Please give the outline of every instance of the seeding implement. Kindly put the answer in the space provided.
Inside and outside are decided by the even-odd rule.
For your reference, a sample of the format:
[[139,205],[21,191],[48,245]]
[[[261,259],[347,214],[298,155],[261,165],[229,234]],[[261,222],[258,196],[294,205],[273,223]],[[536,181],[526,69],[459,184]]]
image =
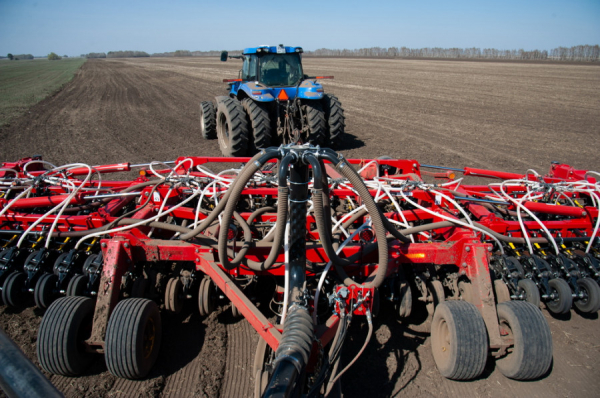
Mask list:
[[[420,307],[427,310],[430,319],[433,356],[440,372],[450,379],[467,380],[480,376],[490,354],[503,375],[520,380],[536,379],[549,371],[552,359],[551,332],[539,308],[542,302],[554,314],[565,314],[574,305],[578,311],[592,313],[600,309],[599,230],[600,191],[596,173],[554,163],[545,177],[532,170],[519,174],[469,168],[449,169],[401,159],[348,160],[333,151],[306,144],[265,148],[252,158],[185,157],[172,162],[94,166],[79,164],[56,167],[36,157],[2,165],[0,171],[2,252],[0,256],[0,283],[4,305],[19,305],[31,293],[38,307],[47,308],[38,333],[38,356],[41,366],[51,374],[80,375],[97,353],[104,354],[108,370],[119,378],[144,378],[156,360],[161,340],[161,310],[178,313],[187,301],[196,302],[201,316],[209,315],[222,300],[230,300],[233,315],[245,317],[260,335],[253,369],[256,396],[337,395],[341,377],[367,346],[373,331],[373,319],[383,299],[392,302],[398,318],[407,318]],[[352,320],[367,321],[369,333],[356,359],[342,365],[340,355]],[[130,181],[106,181],[106,173],[139,170],[139,177]],[[481,177],[482,185],[466,185],[464,177]],[[266,294],[268,306],[256,305]]]

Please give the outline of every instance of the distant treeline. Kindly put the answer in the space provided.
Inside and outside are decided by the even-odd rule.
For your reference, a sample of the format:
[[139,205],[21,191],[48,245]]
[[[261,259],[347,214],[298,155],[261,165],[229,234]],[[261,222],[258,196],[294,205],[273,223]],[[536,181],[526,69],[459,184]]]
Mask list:
[[110,51],[107,53],[93,53],[83,54],[80,56],[87,58],[119,58],[142,57],[150,57],[149,53],[142,51]]
[[549,50],[540,50],[526,51],[522,49],[516,50],[506,50],[471,48],[422,48],[392,47],[388,48],[376,47],[356,49],[328,49],[324,48],[313,51],[306,51],[305,54],[309,56],[342,57],[368,57],[431,58],[456,59],[484,59],[507,60],[549,60],[572,61],[598,61],[600,56],[600,45],[580,45],[571,47],[560,47]]
[[[201,57],[216,57],[220,56],[221,52],[216,50],[208,51],[196,51],[182,50],[178,50],[173,52],[154,53],[150,56],[155,57],[182,57],[186,56]],[[229,51],[229,55],[241,55],[242,51],[241,50]]]
[[34,56],[31,54],[21,54],[17,55],[13,55],[13,59],[16,60],[23,60],[34,59]]

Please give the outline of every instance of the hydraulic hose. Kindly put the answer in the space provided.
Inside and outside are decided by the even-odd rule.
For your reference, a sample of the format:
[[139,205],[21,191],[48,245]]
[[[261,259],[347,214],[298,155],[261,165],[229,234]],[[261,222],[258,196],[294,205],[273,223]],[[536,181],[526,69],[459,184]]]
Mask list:
[[290,307],[284,324],[282,336],[277,351],[276,349],[274,364],[275,369],[263,397],[288,396],[291,389],[295,386],[298,375],[302,374],[307,363],[311,352],[313,340],[313,326],[311,317],[307,308],[296,304]]
[[[228,228],[231,222],[236,205],[247,182],[254,174],[258,170],[269,160],[279,156],[279,152],[275,150],[265,152],[261,152],[260,156],[255,156],[252,161],[247,164],[236,179],[227,192],[229,193],[227,200],[223,199],[219,204],[225,203],[221,223],[218,242],[219,250],[219,259],[221,263],[226,269],[230,269],[240,264],[244,256],[237,256],[230,262],[227,252],[227,236]],[[274,264],[282,244],[285,230],[285,224],[287,217],[287,203],[289,191],[286,184],[287,170],[290,163],[296,156],[290,153],[283,158],[280,166],[279,177],[280,185],[278,189],[278,215],[274,232],[275,234],[274,242],[268,257],[260,266],[261,270],[269,269]]]
[[180,240],[187,240],[193,238],[204,231],[219,215],[223,210],[229,201],[231,193],[239,181],[243,179],[247,182],[260,166],[255,165],[259,160],[268,153],[272,153],[263,150],[250,159],[248,163],[244,167],[236,179],[231,184],[229,188],[217,205],[207,216],[200,225],[187,234],[184,234],[179,237]]
[[[321,156],[335,164],[336,169],[342,175],[349,180],[362,199],[372,220],[376,235],[378,238],[377,243],[379,251],[379,258],[378,262],[379,266],[375,274],[369,277],[363,286],[367,288],[375,288],[380,286],[385,278],[387,273],[388,263],[388,244],[382,215],[377,205],[370,194],[362,179],[348,163],[331,153],[331,151],[325,150]],[[340,276],[346,275],[342,267],[352,264],[348,259],[342,259],[336,254],[331,241],[331,231],[326,230],[326,226],[324,221],[323,200],[323,194],[322,189],[315,189],[312,196],[315,210],[315,217],[319,233],[325,253],[335,266],[337,271]],[[344,283],[349,285],[357,283],[346,276]]]

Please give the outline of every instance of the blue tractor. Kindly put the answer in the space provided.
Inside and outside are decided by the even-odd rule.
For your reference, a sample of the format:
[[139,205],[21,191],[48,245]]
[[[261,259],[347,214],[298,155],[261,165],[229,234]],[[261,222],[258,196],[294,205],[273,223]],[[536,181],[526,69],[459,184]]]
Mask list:
[[242,55],[230,57],[225,50],[221,55],[221,61],[225,61],[229,58],[236,58],[244,60],[238,79],[226,79],[229,95],[216,97],[216,105],[210,101],[201,101],[200,118],[202,135],[206,139],[218,138],[220,149],[224,156],[242,156],[251,155],[263,148],[275,145],[293,143],[308,143],[336,148],[344,135],[345,123],[344,112],[340,102],[336,96],[324,93],[323,87],[317,80],[333,76],[318,76],[310,77],[304,74],[301,60],[302,48],[281,45],[275,46],[262,46],[243,49]]

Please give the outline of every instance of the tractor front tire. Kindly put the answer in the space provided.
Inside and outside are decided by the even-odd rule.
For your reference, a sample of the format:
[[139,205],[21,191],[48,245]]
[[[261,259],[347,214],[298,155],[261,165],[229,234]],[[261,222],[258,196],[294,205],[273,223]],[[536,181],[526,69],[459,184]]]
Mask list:
[[246,115],[241,103],[236,98],[225,98],[217,103],[217,133],[220,150],[225,157],[238,157],[245,156],[248,150],[249,130]]
[[249,155],[253,155],[257,151],[271,146],[272,134],[271,122],[268,110],[263,103],[256,102],[249,98],[247,98],[241,101],[243,107],[247,115],[249,124],[251,128],[250,146],[252,150]]
[[216,114],[214,106],[211,101],[202,101],[200,104],[200,122],[201,132],[204,139],[213,139],[217,138],[216,125]]
[[325,94],[323,98],[323,107],[327,124],[329,146],[334,149],[338,149],[342,141],[345,130],[345,120],[344,111],[338,98],[331,94]]

